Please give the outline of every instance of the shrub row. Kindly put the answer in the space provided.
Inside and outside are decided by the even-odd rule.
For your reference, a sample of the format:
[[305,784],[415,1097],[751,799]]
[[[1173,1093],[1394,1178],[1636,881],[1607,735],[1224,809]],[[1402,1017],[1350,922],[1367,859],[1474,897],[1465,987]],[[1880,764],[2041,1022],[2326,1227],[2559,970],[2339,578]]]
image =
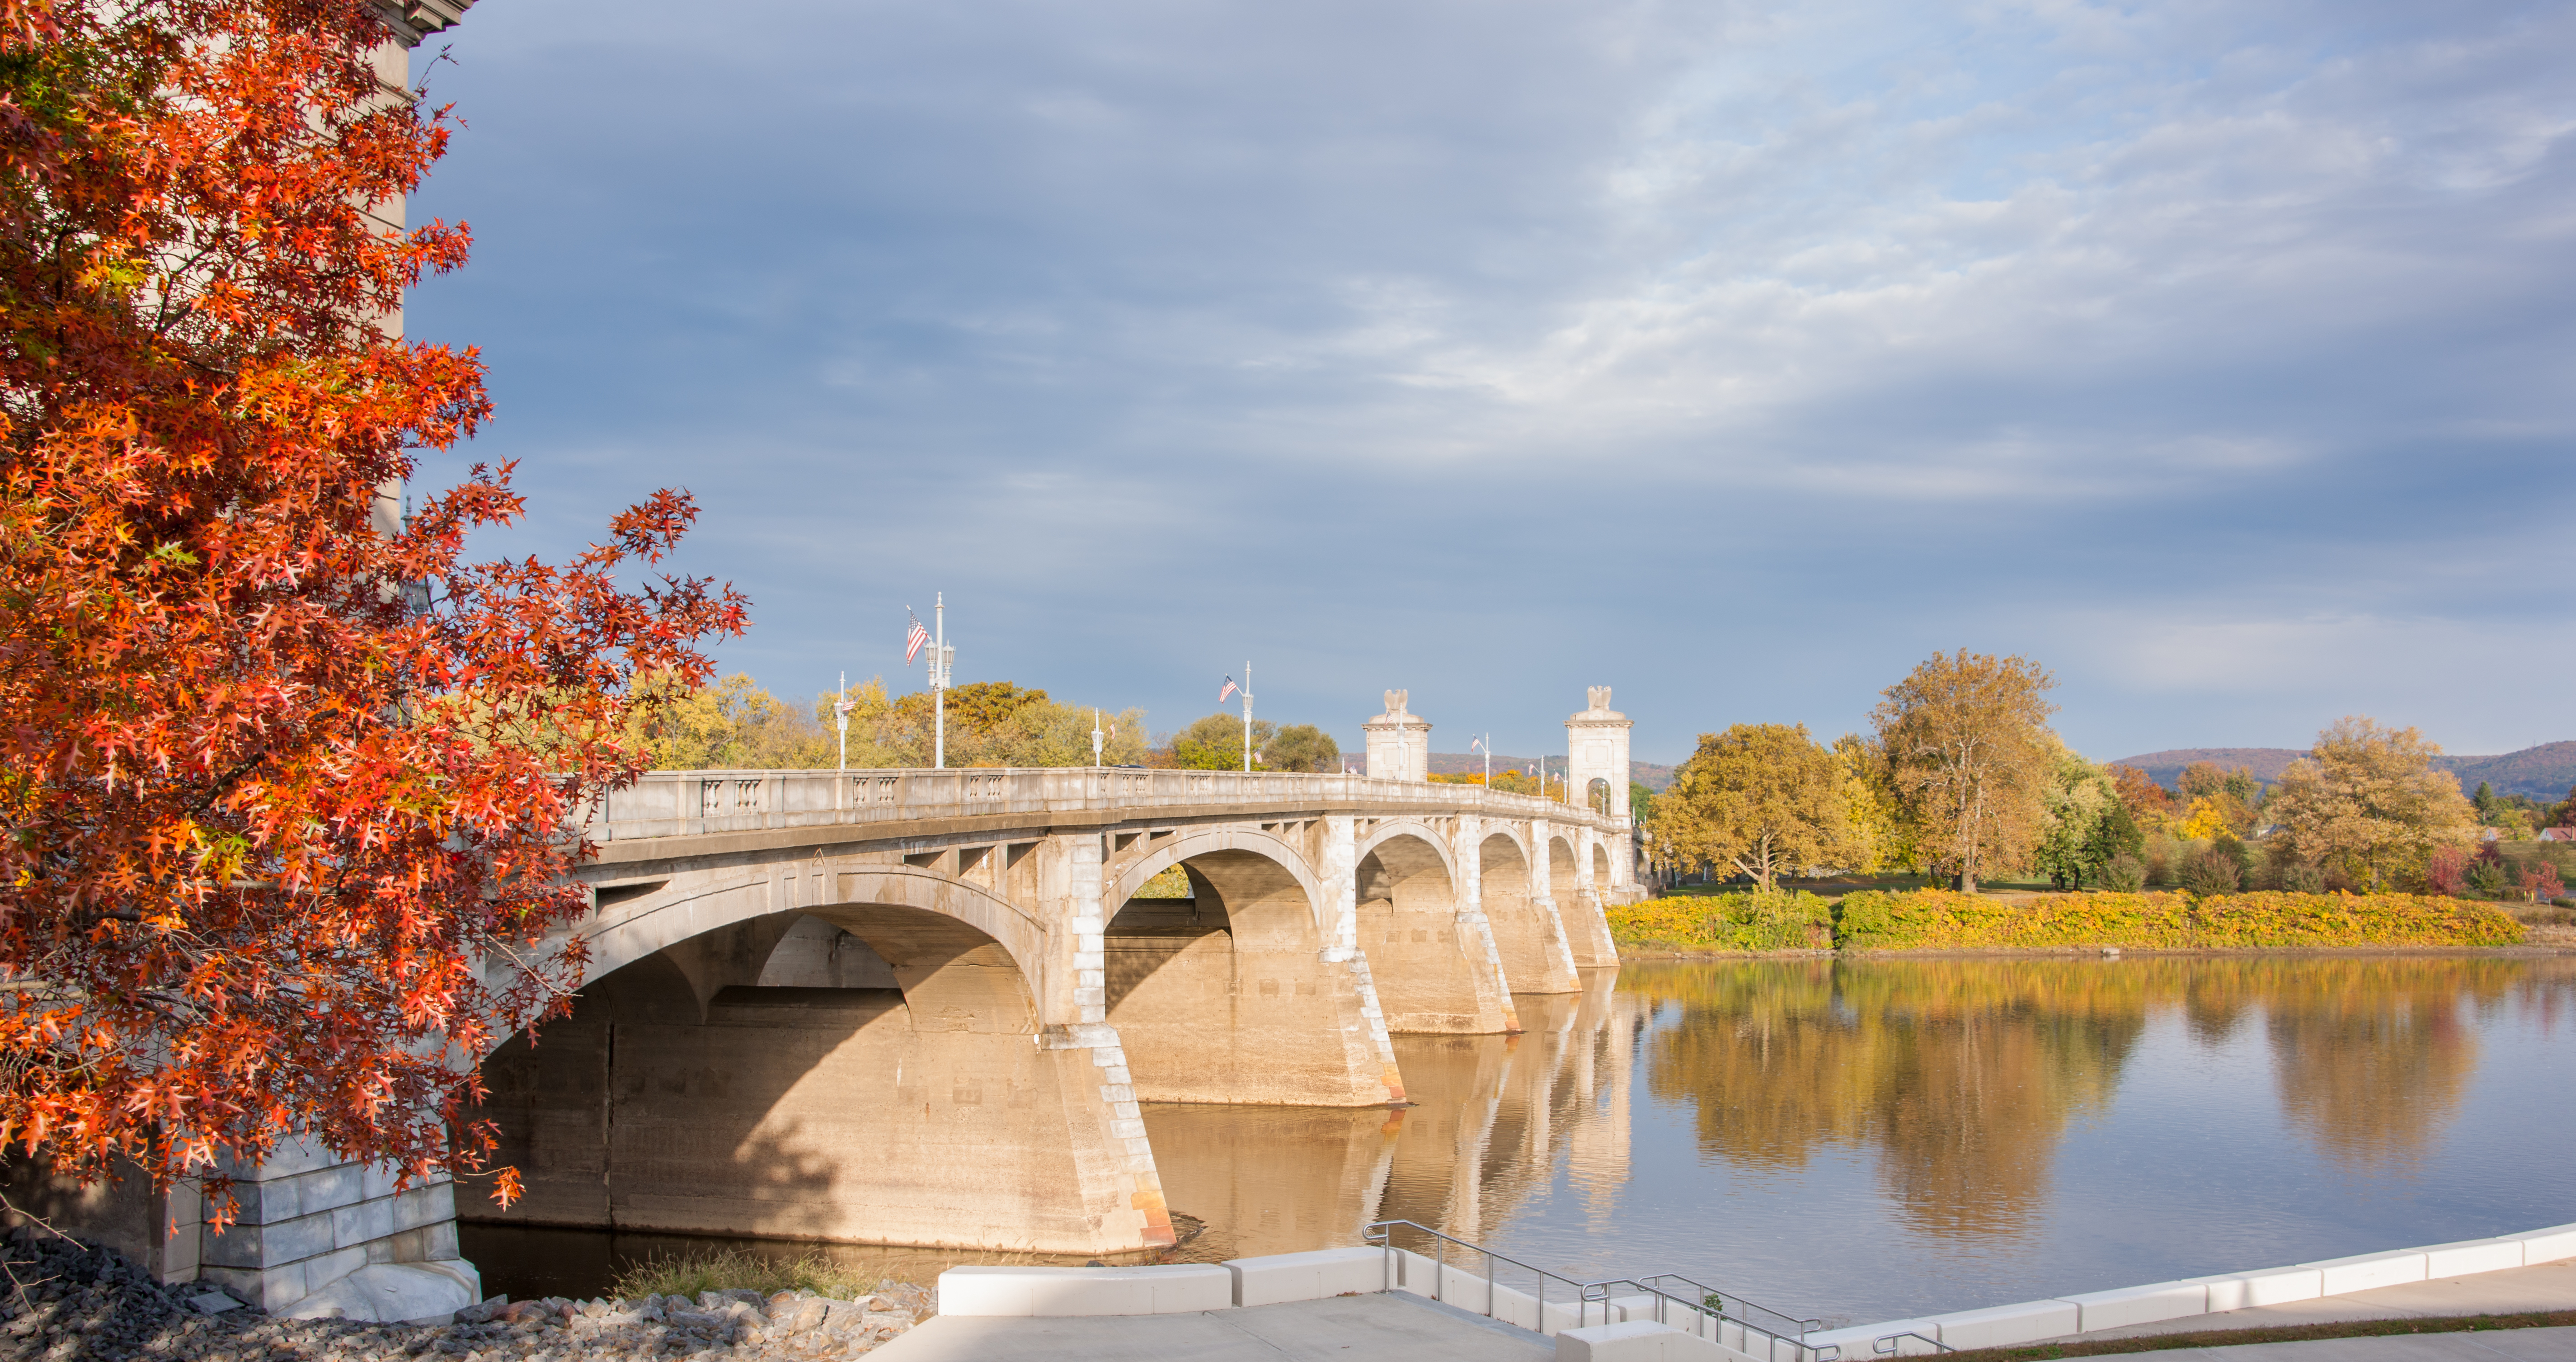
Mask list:
[[1743,894],[1661,898],[1605,909],[1615,941],[1623,947],[1719,952],[1829,949],[1834,943],[1832,903],[1816,895],[1801,891],[1795,893]]
[[2521,943],[2524,930],[2509,914],[2490,904],[2443,897],[2393,894],[2259,892],[2194,899],[2173,893],[2103,893],[2048,895],[2016,902],[1942,890],[1864,891],[1846,896],[1837,907],[1836,942],[1845,949],[1882,950],[2110,946],[2156,949],[2253,948],[2337,946],[2496,946]]
[[1834,903],[1807,892],[1662,898],[1606,909],[1614,938],[1621,947],[1716,952],[1752,952],[1836,948],[1852,950],[1960,950],[2112,946],[2141,949],[2182,949],[2374,946],[2458,947],[2518,944],[2525,930],[2496,905],[2430,895],[2260,892],[2195,899],[2178,893],[2077,893],[2011,901],[1938,889],[1855,892]]

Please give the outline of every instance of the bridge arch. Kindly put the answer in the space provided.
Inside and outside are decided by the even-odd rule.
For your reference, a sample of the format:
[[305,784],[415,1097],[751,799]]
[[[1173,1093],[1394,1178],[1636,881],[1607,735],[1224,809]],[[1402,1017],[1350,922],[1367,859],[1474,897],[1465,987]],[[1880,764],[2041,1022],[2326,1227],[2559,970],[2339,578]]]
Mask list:
[[[1114,869],[1103,897],[1102,989],[1105,1018],[1120,1036],[1133,1088],[1140,1100],[1372,1107],[1402,1100],[1403,1088],[1374,1018],[1365,969],[1334,949],[1327,897],[1299,847],[1270,831],[1216,828],[1184,831]],[[1185,899],[1133,897],[1151,878],[1175,864],[1185,871],[1192,893]]]
[[[758,947],[763,956],[801,913],[822,916],[825,905],[865,905],[881,912],[844,914],[844,928],[866,941],[873,930],[908,959],[930,960],[948,938],[898,926],[905,909],[928,918],[946,919],[996,947],[1030,986],[1047,958],[1045,929],[1028,912],[980,885],[926,868],[895,864],[816,861],[798,897],[805,902],[780,904],[772,875],[732,877],[689,885],[677,894],[665,888],[617,906],[619,910],[582,933],[590,947],[590,978],[603,978],[647,956],[750,924],[772,928],[775,933]],[[730,977],[733,971],[704,968],[690,971],[705,1004],[723,986],[757,980]]]
[[[1135,1107],[1110,1099],[1092,1050],[1046,1044],[1036,1007],[1047,942],[1028,913],[984,887],[922,866],[815,860],[787,880],[748,885],[724,872],[637,897],[590,930],[597,966],[568,1017],[506,1044],[484,1063],[508,1159],[531,1173],[529,1198],[501,1220],[660,1232],[927,1244],[1085,1254],[1139,1251],[1174,1241],[1155,1171],[1121,1131]],[[807,942],[853,937],[875,958],[854,975],[892,986],[783,986],[761,982],[807,922],[826,925]]]
[[1534,892],[1531,860],[1520,837],[1498,830],[1482,838],[1478,848],[1482,904],[1501,960],[1502,973],[1514,993],[1560,993],[1577,991],[1580,986],[1556,908],[1542,893]]
[[1448,839],[1426,822],[1405,820],[1373,828],[1355,859],[1355,921],[1357,942],[1366,955],[1388,1031],[1401,1033],[1486,1034],[1516,1029],[1499,964],[1481,916],[1461,913],[1462,888]]

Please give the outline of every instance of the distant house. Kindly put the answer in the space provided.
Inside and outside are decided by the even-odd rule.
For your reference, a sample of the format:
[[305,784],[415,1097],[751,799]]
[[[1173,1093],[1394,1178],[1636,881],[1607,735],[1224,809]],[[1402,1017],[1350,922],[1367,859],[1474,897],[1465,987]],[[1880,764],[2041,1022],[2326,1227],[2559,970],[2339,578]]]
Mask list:
[[2576,843],[2576,827],[2561,826],[2543,829],[2538,834],[2538,840],[2546,842],[2563,842]]

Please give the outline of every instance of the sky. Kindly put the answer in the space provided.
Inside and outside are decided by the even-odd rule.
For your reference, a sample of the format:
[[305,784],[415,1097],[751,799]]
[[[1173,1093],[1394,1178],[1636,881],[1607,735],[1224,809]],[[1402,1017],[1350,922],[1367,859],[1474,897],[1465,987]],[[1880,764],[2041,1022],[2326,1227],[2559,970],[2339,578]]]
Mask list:
[[1356,739],[1386,688],[1406,687],[1438,750],[1558,751],[1587,685],[1612,685],[1641,760],[1679,761],[1701,733],[1748,721],[1862,730],[1880,691],[1939,650],[2025,655],[2051,670],[2065,739],[2097,760],[2186,746],[2300,746],[2343,713],[2417,726],[2452,753],[2500,753],[2576,732],[2576,3],[1994,3],[1551,0],[917,5],[858,0],[486,0],[414,55],[414,75],[464,123],[410,213],[471,224],[474,261],[413,295],[410,335],[482,348],[498,414],[469,446],[427,459],[417,489],[453,483],[469,461],[515,460],[532,514],[476,549],[562,558],[658,486],[687,487],[704,510],[678,564],[747,592],[756,624],[718,659],[793,697],[876,675],[905,690],[904,617],[945,592],[958,681],[1007,680],[1183,726],[1251,661],[1259,715]]

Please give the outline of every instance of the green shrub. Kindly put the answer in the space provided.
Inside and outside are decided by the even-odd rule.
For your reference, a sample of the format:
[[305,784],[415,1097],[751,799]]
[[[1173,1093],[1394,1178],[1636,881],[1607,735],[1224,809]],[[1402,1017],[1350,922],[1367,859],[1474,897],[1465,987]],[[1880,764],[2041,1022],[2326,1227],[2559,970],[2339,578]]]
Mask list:
[[2237,860],[2218,847],[2213,846],[2191,855],[2184,863],[2179,874],[2180,886],[2192,895],[2205,897],[2233,893],[2240,887],[2242,869]]
[[2122,853],[2104,865],[2098,877],[2103,888],[2112,892],[2133,894],[2145,888],[2148,872],[2146,864],[2134,855]]
[[1826,949],[1833,945],[1832,906],[1827,900],[1808,892],[1773,891],[1662,898],[1605,909],[1615,942],[1620,946],[1687,951],[1764,951]]
[[2490,946],[2516,944],[2524,938],[2520,923],[2491,905],[2429,895],[2262,892],[2207,897],[2196,902],[2175,893],[2109,893],[2050,895],[2022,902],[1939,890],[1853,893],[1841,901],[1836,942],[1849,950],[1978,949],[2117,946],[2147,949],[2260,948],[2311,946]]

